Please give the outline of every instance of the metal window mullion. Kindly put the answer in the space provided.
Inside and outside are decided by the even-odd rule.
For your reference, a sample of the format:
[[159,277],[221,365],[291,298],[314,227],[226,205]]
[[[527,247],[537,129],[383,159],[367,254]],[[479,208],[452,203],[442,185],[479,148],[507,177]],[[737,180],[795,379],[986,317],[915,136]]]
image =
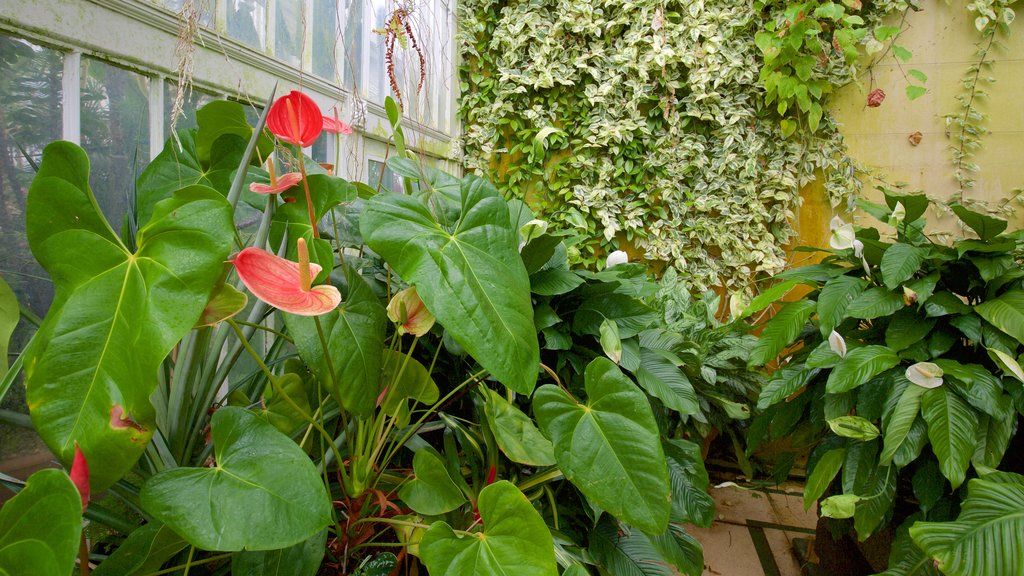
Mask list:
[[313,0],[302,0],[302,6],[300,10],[301,18],[304,24],[303,29],[303,45],[300,54],[300,70],[307,72],[312,73],[313,69],[313,29],[312,20],[314,15],[313,10]]
[[276,42],[277,4],[277,0],[267,0],[266,9],[266,19],[265,44],[264,48],[266,53],[272,55],[277,56],[276,51]]
[[62,139],[81,145],[81,59],[82,53],[78,51],[73,51],[65,54],[63,63],[62,86]]
[[215,0],[215,12],[213,26],[220,34],[227,35],[227,3],[231,0]]
[[164,97],[165,92],[164,87],[166,80],[163,76],[155,76],[150,79],[149,86],[149,137],[150,159],[155,159],[158,154],[162,151],[165,138],[164,135],[164,128],[165,124],[163,115],[165,106]]

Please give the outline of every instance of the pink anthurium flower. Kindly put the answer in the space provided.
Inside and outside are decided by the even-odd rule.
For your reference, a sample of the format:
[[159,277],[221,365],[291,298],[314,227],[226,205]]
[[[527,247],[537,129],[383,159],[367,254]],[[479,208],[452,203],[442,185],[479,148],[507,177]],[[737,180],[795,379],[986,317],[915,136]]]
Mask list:
[[312,144],[319,136],[323,128],[323,116],[319,107],[313,99],[299,91],[293,91],[279,99],[272,105],[267,118],[267,128],[280,140],[287,143],[306,147]]
[[388,318],[399,324],[398,329],[399,334],[409,333],[418,337],[427,333],[435,323],[435,317],[426,307],[418,295],[415,286],[403,290],[393,296],[387,307]]
[[349,135],[353,133],[353,129],[346,123],[337,119],[325,115],[323,118],[323,130],[330,133],[334,134]]
[[69,475],[71,480],[78,490],[81,496],[83,512],[88,504],[90,496],[89,473],[89,469],[87,461],[83,453],[76,442],[75,447],[75,453]]
[[276,178],[272,175],[270,184],[254,183],[250,183],[250,191],[259,194],[277,194],[283,192],[300,183],[302,179],[301,173],[297,172],[283,174],[280,178]]
[[341,303],[341,295],[337,288],[329,284],[312,287],[311,281],[322,269],[319,265],[310,263],[306,243],[303,238],[298,238],[298,263],[290,261],[255,247],[243,249],[232,261],[243,283],[257,298],[283,311],[302,316],[318,316],[334,310]]

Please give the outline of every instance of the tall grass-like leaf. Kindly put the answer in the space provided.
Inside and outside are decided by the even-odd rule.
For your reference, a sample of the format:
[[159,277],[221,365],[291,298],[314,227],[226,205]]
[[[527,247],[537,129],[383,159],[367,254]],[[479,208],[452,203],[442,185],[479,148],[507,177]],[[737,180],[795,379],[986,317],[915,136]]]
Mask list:
[[428,194],[416,197],[390,193],[379,194],[368,201],[361,219],[361,231],[368,245],[385,259],[404,280],[416,286],[419,295],[430,311],[464,349],[501,382],[515,391],[528,394],[534,389],[539,368],[539,347],[533,320],[529,279],[518,253],[518,232],[511,227],[507,205],[491,184],[470,175],[462,181],[461,198],[456,219],[449,221],[446,210],[440,213]]
[[225,265],[234,233],[230,204],[217,191],[199,186],[187,187],[155,205],[151,219],[137,232],[137,252],[130,252],[105,221],[88,186],[88,159],[82,149],[65,141],[48,145],[27,202],[27,233],[32,253],[49,273],[55,285],[55,299],[25,363],[28,402],[36,428],[51,450],[65,462],[70,464],[77,441],[89,462],[103,463],[94,467],[90,480],[93,491],[103,490],[125,474],[141,455],[155,427],[155,414],[149,398],[156,386],[158,367],[175,344],[190,330],[200,316]]
[[1024,478],[1016,474],[996,473],[968,482],[968,494],[956,522],[917,522],[909,529],[912,537],[928,556],[937,560],[941,571],[951,576],[1005,575],[1019,574],[1024,563]]
[[787,303],[772,319],[765,324],[759,339],[757,343],[751,351],[748,364],[752,366],[764,365],[774,360],[785,347],[793,342],[800,333],[810,316],[816,310],[816,303],[811,300],[802,300],[795,302]]
[[578,403],[557,386],[546,385],[537,390],[534,399],[534,410],[542,431],[553,441],[556,460],[563,473],[585,496],[610,513],[650,533],[658,534],[667,528],[671,507],[668,472],[658,430],[647,397],[611,361],[598,357],[588,365],[585,372],[585,384],[588,397],[585,404]]

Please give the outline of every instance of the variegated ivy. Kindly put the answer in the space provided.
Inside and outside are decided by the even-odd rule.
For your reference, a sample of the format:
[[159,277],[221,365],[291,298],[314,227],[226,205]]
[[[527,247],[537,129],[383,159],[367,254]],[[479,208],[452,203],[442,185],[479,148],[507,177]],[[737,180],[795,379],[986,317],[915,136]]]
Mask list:
[[[694,290],[720,284],[733,291],[745,289],[754,274],[779,272],[786,263],[783,247],[790,239],[801,186],[821,176],[831,202],[838,206],[858,190],[851,163],[836,127],[826,113],[817,132],[801,130],[788,139],[781,137],[776,106],[766,107],[758,79],[763,60],[753,36],[774,16],[775,7],[756,13],[745,0],[691,1],[640,0],[636,2],[544,0],[508,2],[469,0],[460,3],[460,47],[463,55],[461,108],[466,122],[463,146],[468,167],[495,180],[507,195],[528,198],[546,218],[577,227],[587,239],[579,245],[581,260],[594,265],[608,252],[632,244],[650,260],[664,261],[679,271]],[[839,84],[852,76],[838,70],[826,78]]]

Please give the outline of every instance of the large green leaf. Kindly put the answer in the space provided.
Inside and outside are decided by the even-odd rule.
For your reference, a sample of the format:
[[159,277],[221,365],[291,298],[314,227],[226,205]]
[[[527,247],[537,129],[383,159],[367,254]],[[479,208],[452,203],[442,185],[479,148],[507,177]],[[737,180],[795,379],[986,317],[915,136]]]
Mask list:
[[221,274],[230,249],[234,230],[229,203],[218,193],[202,186],[187,187],[156,205],[151,220],[138,231],[136,254],[128,251],[104,219],[88,186],[88,160],[81,149],[65,141],[47,146],[40,169],[30,191],[27,206],[28,240],[36,258],[50,274],[56,289],[53,305],[40,330],[25,366],[28,402],[36,429],[56,456],[70,464],[77,441],[89,462],[102,463],[93,467],[90,482],[94,491],[103,490],[126,473],[142,453],[155,427],[155,415],[149,397],[157,385],[158,367],[170,350],[195,324]]
[[854,516],[854,526],[860,540],[865,540],[879,528],[891,510],[893,505],[896,491],[897,474],[892,467],[880,467],[875,467],[869,482],[860,493],[865,496],[858,502]]
[[901,284],[913,276],[920,268],[927,255],[927,250],[909,244],[897,243],[885,251],[881,261],[880,268],[885,286],[891,290],[895,289]]
[[0,381],[6,375],[8,368],[8,348],[11,336],[20,318],[20,310],[16,295],[6,282],[0,277]]
[[507,204],[490,183],[470,175],[461,182],[461,210],[454,221],[440,220],[420,198],[388,193],[379,194],[367,202],[361,221],[362,234],[368,245],[385,259],[405,281],[416,286],[426,306],[462,347],[498,380],[515,391],[528,394],[535,386],[539,364],[539,345],[534,328],[529,279],[518,254],[517,231],[510,226]]
[[621,338],[629,338],[638,334],[652,324],[657,318],[657,313],[651,308],[638,299],[628,295],[617,292],[610,292],[589,297],[579,306],[573,321],[573,328],[575,332],[597,336],[600,336],[600,327],[604,321],[609,320],[614,321],[618,327]]
[[173,529],[195,547],[210,551],[275,550],[291,546],[311,537],[331,522],[331,503],[323,483],[310,459],[295,443],[257,415],[242,408],[228,406],[215,411],[211,424],[216,466],[208,468],[179,468],[166,470],[150,478],[142,488],[140,499],[145,511]]
[[930,333],[937,321],[933,318],[923,318],[918,315],[914,308],[905,308],[896,312],[891,318],[885,332],[885,342],[888,347],[897,352],[901,351],[922,340]]
[[[253,129],[248,123],[242,103],[223,100],[216,100],[206,104],[196,112],[196,120],[198,127],[196,138],[196,149],[198,158],[205,163],[209,161],[215,147],[214,145],[221,137],[230,135],[247,142],[252,137]],[[273,142],[265,132],[259,135],[258,146],[258,154],[253,161],[257,163],[266,158],[273,152],[274,146]]]
[[816,310],[816,303],[812,300],[802,300],[788,303],[770,320],[765,324],[758,341],[751,351],[749,359],[749,366],[755,366],[764,365],[774,360],[785,347],[792,343],[800,333],[810,316]]
[[466,502],[466,497],[452,479],[442,459],[430,449],[420,449],[414,454],[413,465],[415,477],[403,484],[398,494],[404,502],[417,513],[428,516],[436,516],[454,510]]
[[699,576],[703,571],[703,550],[700,544],[674,523],[667,532],[657,535],[648,535],[628,525],[616,522],[605,516],[590,534],[590,553],[607,574],[619,576]]
[[906,306],[902,295],[882,287],[874,287],[866,290],[857,297],[848,307],[846,311],[848,317],[863,319],[872,319],[889,315]]
[[487,388],[486,395],[485,414],[498,445],[506,456],[512,461],[533,466],[549,466],[555,463],[553,448],[550,441],[541,434],[532,419],[499,394]]
[[1010,409],[1011,401],[1009,397],[1003,393],[1002,381],[981,364],[962,364],[953,360],[938,357],[934,362],[943,372],[946,384],[955,391],[973,407],[993,417],[1003,419]]
[[638,382],[650,395],[660,399],[665,406],[685,416],[698,413],[700,409],[696,393],[691,383],[685,374],[674,362],[658,351],[645,348],[640,348],[640,364],[635,373]]
[[325,553],[325,546],[327,539],[327,530],[325,529],[304,541],[283,549],[263,551],[244,551],[232,557],[231,576],[315,576],[318,572]]
[[837,448],[828,451],[816,462],[807,479],[804,491],[804,509],[808,510],[826,491],[842,467],[846,457],[846,448]]
[[668,465],[672,497],[672,505],[671,522],[689,523],[706,528],[714,521],[715,503],[708,493],[709,477],[704,465],[700,447],[695,443],[679,439],[671,439],[664,442],[664,449]]
[[[295,188],[295,192],[288,192],[288,202],[278,207],[274,213],[269,238],[271,247],[277,250],[287,230],[288,244],[286,256],[293,261],[298,260],[297,239],[302,237],[309,247],[310,261],[323,267],[315,282],[322,282],[332,270],[335,257],[332,244],[326,240],[315,236],[309,217],[309,211],[304,190],[301,185]],[[343,203],[353,201],[356,197],[355,187],[343,179],[319,174],[308,175],[308,182],[315,217],[318,223],[334,208]]]
[[867,281],[861,278],[843,275],[830,280],[821,290],[818,298],[817,311],[819,319],[819,328],[822,335],[827,337],[835,327],[839,325],[846,316],[846,311],[850,304],[859,297],[868,285]]
[[[358,416],[368,416],[373,411],[380,388],[384,343],[388,321],[385,308],[359,273],[347,265],[344,269],[347,287],[341,306],[329,313],[316,318],[286,314],[282,314],[301,357],[345,409]],[[325,356],[317,327],[317,320],[327,340],[329,356]]]
[[1024,344],[1024,290],[1012,290],[996,298],[977,305],[973,308],[980,316],[1005,333],[1016,338],[1018,342]]
[[667,467],[659,438],[659,432],[646,396],[606,358],[596,358],[585,369],[585,384],[588,397],[586,404],[579,404],[558,386],[546,385],[536,391],[533,406],[541,429],[553,442],[556,460],[564,475],[588,498],[605,510],[650,533],[662,533],[667,525],[671,508]]
[[921,398],[927,389],[912,384],[906,386],[895,407],[884,426],[884,438],[883,449],[879,459],[881,465],[887,465],[891,462],[897,451],[906,439],[909,432],[920,410]]
[[0,573],[12,576],[66,576],[71,574],[79,546],[81,529],[82,501],[76,487],[64,471],[52,469],[37,471],[28,480],[24,488],[0,509]]
[[1020,574],[1024,561],[1024,478],[1018,475],[997,473],[969,481],[967,497],[955,522],[917,522],[910,529],[910,534],[927,555],[937,560],[939,569],[950,576],[967,576]]
[[826,386],[827,391],[834,394],[849,391],[866,383],[875,376],[899,364],[899,359],[895,352],[885,346],[871,345],[850,351],[836,366],[829,375]]
[[776,371],[764,385],[759,395],[757,405],[758,409],[763,410],[785,399],[805,386],[820,370],[803,366],[793,366],[787,365]]
[[921,398],[922,414],[928,426],[928,435],[932,448],[939,460],[941,471],[955,489],[963,483],[970,460],[975,450],[975,442],[977,418],[970,406],[955,393],[944,386],[929,390]]
[[1006,221],[972,211],[959,204],[952,204],[951,207],[961,221],[977,233],[980,238],[986,241],[998,235],[1006,229],[1008,225]]
[[530,502],[514,485],[507,481],[499,481],[483,489],[478,497],[478,508],[484,531],[469,535],[458,536],[446,522],[435,522],[423,537],[419,545],[420,555],[430,574],[436,576],[502,575],[513,576],[557,576],[552,536],[543,519]]
[[169,559],[188,546],[187,542],[171,529],[158,522],[151,522],[134,530],[116,550],[93,571],[93,576],[140,576],[158,571]]

